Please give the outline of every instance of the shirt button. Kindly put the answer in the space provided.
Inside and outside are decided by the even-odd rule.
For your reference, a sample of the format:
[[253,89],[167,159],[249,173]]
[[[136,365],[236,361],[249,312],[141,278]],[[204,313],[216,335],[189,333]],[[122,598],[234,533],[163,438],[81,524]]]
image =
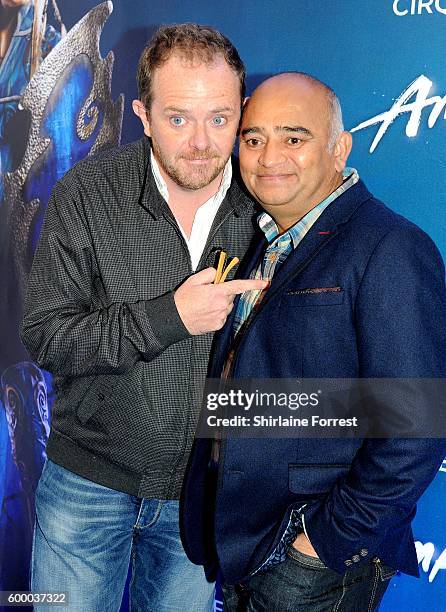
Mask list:
[[352,561],[356,563],[360,561],[360,557],[359,555],[355,555],[352,557]]
[[360,555],[364,557],[368,555],[368,550],[366,549],[361,549],[360,551]]
[[350,560],[347,560],[344,562],[346,566],[351,566],[352,564],[352,560],[348,559]]

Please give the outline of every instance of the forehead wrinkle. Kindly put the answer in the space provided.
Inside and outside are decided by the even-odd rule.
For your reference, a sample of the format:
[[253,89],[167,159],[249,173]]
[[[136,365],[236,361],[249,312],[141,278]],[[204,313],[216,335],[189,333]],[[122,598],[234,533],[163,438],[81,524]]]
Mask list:
[[229,112],[238,110],[239,98],[233,102],[225,93],[220,93],[208,92],[207,94],[202,92],[183,92],[182,94],[169,92],[162,97],[165,99],[154,97],[153,103],[158,105],[163,112],[170,111],[192,112],[195,110],[206,110],[206,112]]
[[[166,114],[175,113],[181,115],[192,115],[194,111],[193,107],[189,108],[171,105],[164,108],[162,113]],[[225,106],[223,107],[218,107],[206,111],[206,115],[212,115],[225,113],[229,114],[233,114],[237,111],[233,107],[229,106]]]
[[173,106],[169,106],[164,108],[164,112],[175,112],[180,114],[187,113],[189,109]]

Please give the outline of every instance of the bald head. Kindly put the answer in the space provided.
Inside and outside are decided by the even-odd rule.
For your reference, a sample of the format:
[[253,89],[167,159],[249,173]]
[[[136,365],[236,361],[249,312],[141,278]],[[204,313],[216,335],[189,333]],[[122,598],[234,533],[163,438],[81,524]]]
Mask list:
[[321,81],[311,75],[301,72],[284,72],[276,75],[267,79],[257,87],[251,97],[262,96],[275,91],[279,88],[289,91],[289,95],[300,95],[302,91],[306,91],[312,97],[321,101],[325,106],[325,110],[324,115],[327,122],[328,132],[328,144],[329,150],[332,150],[339,136],[344,131],[341,106],[339,100],[333,89]]
[[281,228],[288,228],[334,191],[343,182],[343,172],[351,147],[351,134],[342,130],[342,119],[339,103],[335,94],[328,86],[307,74],[299,73],[282,73],[266,80],[254,92],[244,108],[240,133],[240,166],[243,179],[249,191],[275,219]]

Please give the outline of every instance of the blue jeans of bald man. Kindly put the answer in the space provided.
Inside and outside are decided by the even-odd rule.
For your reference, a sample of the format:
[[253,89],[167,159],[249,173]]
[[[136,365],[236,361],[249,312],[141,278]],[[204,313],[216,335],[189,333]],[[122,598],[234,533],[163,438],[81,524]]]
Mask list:
[[392,577],[397,572],[377,559],[356,567],[354,563],[342,576],[327,568],[319,558],[309,556],[295,549],[291,546],[285,561],[251,577],[243,585],[231,586],[223,586],[224,612],[378,612],[380,603]]
[[[79,476],[47,460],[36,493],[36,522],[34,534],[31,573],[31,590],[36,593],[68,592],[68,605],[62,609],[69,612],[117,612],[120,608],[130,561],[133,573],[130,588],[130,612],[207,612],[212,610],[214,586],[206,582],[202,568],[194,565],[187,559],[180,541],[178,523],[178,501],[142,499],[101,486]],[[54,612],[56,607],[41,605],[39,611]]]

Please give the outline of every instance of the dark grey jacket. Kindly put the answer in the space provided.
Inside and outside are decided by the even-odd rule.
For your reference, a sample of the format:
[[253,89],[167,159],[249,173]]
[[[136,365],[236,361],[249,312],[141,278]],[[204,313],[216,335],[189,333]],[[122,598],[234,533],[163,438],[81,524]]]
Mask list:
[[[55,376],[56,396],[47,451],[50,459],[72,471],[105,486],[139,496],[166,499],[178,498],[200,406],[200,395],[205,376],[212,335],[190,336],[176,310],[172,292],[192,271],[187,245],[169,208],[157,190],[150,168],[150,141],[145,137],[138,141],[80,162],[56,184],[49,203],[41,236],[30,274],[21,336],[32,358]],[[254,205],[241,189],[235,178],[215,218],[198,270],[214,264],[216,250],[221,247],[232,256],[243,257],[253,232]]]

